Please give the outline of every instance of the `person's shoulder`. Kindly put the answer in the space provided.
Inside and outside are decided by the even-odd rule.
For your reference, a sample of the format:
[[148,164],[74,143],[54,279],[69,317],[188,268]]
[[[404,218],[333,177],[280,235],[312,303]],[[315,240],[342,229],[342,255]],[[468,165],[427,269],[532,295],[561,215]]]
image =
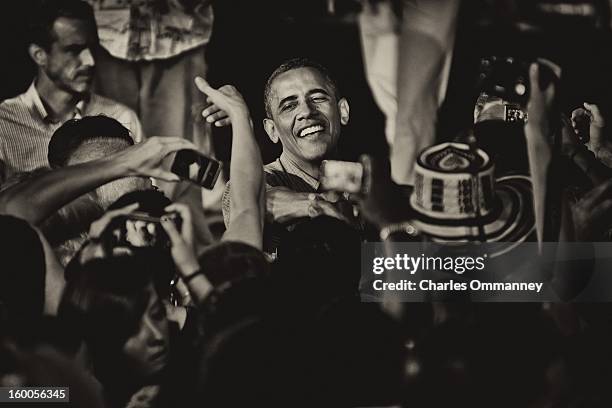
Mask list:
[[23,93],[4,100],[0,102],[0,116],[4,117],[13,115],[18,112],[26,109],[26,106],[23,100]]
[[19,105],[23,105],[23,100],[24,93],[20,93],[20,94],[5,99],[0,102],[0,105],[4,106]]
[[285,176],[284,172],[278,160],[272,162],[264,165],[264,171],[265,181],[268,186],[272,187],[283,186],[287,186],[286,180],[284,180]]

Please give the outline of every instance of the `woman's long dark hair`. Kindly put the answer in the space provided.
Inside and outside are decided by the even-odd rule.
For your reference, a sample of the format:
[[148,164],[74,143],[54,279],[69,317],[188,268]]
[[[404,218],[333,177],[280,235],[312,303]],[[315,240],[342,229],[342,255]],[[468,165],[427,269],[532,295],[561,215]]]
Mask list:
[[85,341],[93,366],[94,374],[106,389],[124,388],[135,383],[136,379],[128,377],[129,371],[124,368],[126,363],[123,357],[123,347],[126,342],[138,329],[149,300],[147,289],[153,282],[152,274],[147,266],[146,260],[141,257],[122,256],[118,257],[92,260],[80,267],[80,271],[67,284],[59,309],[58,315],[68,327],[72,328],[75,335],[75,343]]

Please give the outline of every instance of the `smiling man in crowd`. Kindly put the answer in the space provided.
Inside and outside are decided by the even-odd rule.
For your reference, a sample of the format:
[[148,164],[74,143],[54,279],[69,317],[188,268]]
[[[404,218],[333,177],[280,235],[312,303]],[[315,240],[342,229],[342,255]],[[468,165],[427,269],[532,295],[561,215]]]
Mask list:
[[268,184],[275,187],[282,186],[294,191],[308,193],[317,191],[319,187],[319,168],[323,159],[333,158],[340,135],[341,126],[347,124],[349,119],[349,106],[347,100],[339,96],[338,87],[324,68],[317,63],[304,59],[294,59],[283,64],[273,72],[266,84],[264,97],[267,117],[264,121],[264,129],[274,143],[281,142],[283,149],[281,156],[275,161],[266,166]]
[[54,132],[65,122],[70,119],[102,114],[113,118],[129,129],[134,140],[138,143],[142,139],[140,123],[135,113],[125,106],[91,92],[95,63],[93,55],[98,43],[97,31],[93,11],[88,4],[80,0],[42,0],[30,17],[28,54],[37,66],[36,77],[25,93],[0,103],[0,184],[12,174],[47,166],[47,150],[49,141]]
[[[263,124],[266,132],[273,142],[282,144],[282,152],[279,158],[264,166],[266,181],[266,204],[267,220],[276,227],[266,226],[266,247],[269,251],[276,246],[274,238],[270,241],[270,235],[275,236],[280,231],[274,229],[279,225],[287,226],[302,219],[325,215],[345,220],[352,218],[352,207],[344,200],[339,200],[320,190],[320,166],[323,160],[335,158],[342,126],[347,124],[349,119],[349,105],[347,100],[340,96],[337,85],[324,67],[311,60],[301,58],[290,60],[279,66],[270,76],[265,86],[264,99],[266,110],[266,117]],[[224,197],[224,217],[228,220],[229,196],[227,188]]]

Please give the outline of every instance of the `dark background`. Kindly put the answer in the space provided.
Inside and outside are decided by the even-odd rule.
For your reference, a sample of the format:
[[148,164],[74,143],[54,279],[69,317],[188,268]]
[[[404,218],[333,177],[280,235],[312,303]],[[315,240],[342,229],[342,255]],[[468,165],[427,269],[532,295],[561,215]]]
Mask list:
[[[272,161],[280,151],[279,146],[271,144],[260,124],[264,116],[263,89],[266,80],[275,67],[288,58],[303,56],[312,58],[327,66],[338,81],[342,92],[348,98],[351,109],[351,119],[341,138],[341,150],[345,159],[356,159],[360,153],[387,154],[384,132],[384,117],[375,104],[365,79],[358,32],[354,17],[355,6],[352,2],[339,2],[337,15],[333,17],[326,14],[324,0],[224,0],[215,2],[215,24],[211,41],[206,51],[210,82],[214,85],[233,84],[243,93],[250,108],[265,162]],[[536,15],[532,8],[535,1],[471,0],[462,2],[450,80],[446,100],[440,112],[439,140],[449,140],[470,125],[477,91],[476,87],[480,57],[488,55],[510,55],[527,58],[537,55],[549,58],[563,67],[562,105],[568,113],[584,101],[599,103],[606,117],[610,117],[610,92],[612,88],[612,49],[609,12],[605,1],[592,1],[598,8],[600,21],[556,20]],[[27,89],[35,71],[26,52],[26,24],[28,11],[35,4],[34,0],[5,3],[0,22],[0,47],[2,58],[0,66],[0,100],[13,96]],[[222,161],[229,158],[229,129],[215,133],[217,154]],[[529,32],[516,30],[516,20],[524,20],[540,28]]]

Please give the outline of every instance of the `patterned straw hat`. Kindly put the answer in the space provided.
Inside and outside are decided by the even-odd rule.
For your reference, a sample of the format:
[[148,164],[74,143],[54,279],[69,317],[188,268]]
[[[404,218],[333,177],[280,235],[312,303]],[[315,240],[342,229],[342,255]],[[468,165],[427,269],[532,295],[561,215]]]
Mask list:
[[414,220],[415,227],[431,240],[443,242],[465,242],[476,241],[514,243],[508,249],[527,239],[535,230],[532,187],[529,178],[524,176],[507,176],[494,180],[494,164],[486,153],[480,149],[471,149],[469,145],[458,143],[443,143],[425,149],[419,156],[415,165],[415,187],[410,202],[418,217]]

